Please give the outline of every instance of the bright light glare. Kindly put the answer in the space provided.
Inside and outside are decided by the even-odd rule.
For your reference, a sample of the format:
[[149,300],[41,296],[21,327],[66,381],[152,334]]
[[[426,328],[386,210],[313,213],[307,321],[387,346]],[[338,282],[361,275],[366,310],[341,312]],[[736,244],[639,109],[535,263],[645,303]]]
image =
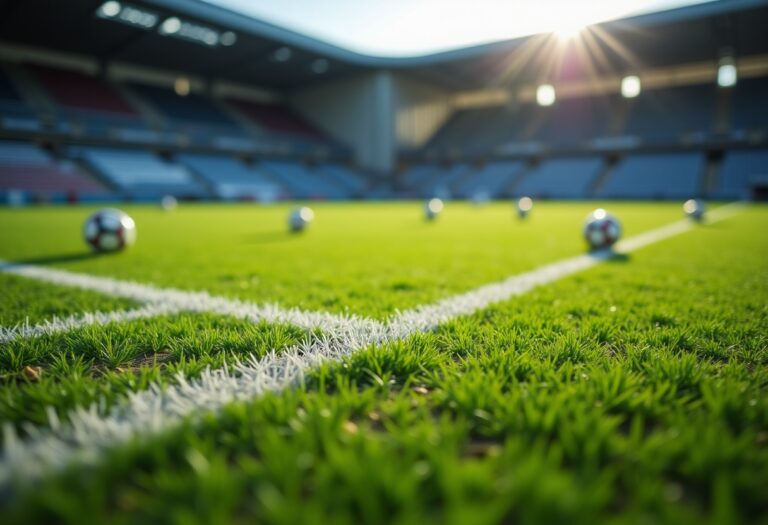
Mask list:
[[607,214],[606,210],[600,208],[593,211],[592,216],[596,219],[604,219],[607,215]]
[[162,33],[167,34],[173,34],[178,32],[181,28],[182,24],[179,18],[175,17],[170,17],[163,22],[160,29]]
[[105,17],[111,18],[117,16],[120,12],[122,8],[121,4],[116,1],[106,1],[100,8],[100,14]]
[[555,88],[551,85],[545,84],[541,85],[537,88],[536,97],[537,103],[541,106],[549,106],[553,105],[556,100],[556,95]]
[[222,33],[220,37],[220,41],[221,45],[226,46],[231,46],[235,44],[237,40],[237,36],[234,32],[230,31],[225,31],[227,32]]
[[586,28],[586,24],[582,23],[578,19],[563,17],[553,23],[553,33],[562,41],[570,40],[575,38]]
[[622,79],[621,90],[622,96],[626,98],[634,98],[638,96],[641,92],[641,82],[638,76],[627,76]]
[[720,66],[718,70],[717,82],[720,87],[730,87],[734,86],[737,82],[738,75],[737,70],[734,64],[730,63],[725,63]]

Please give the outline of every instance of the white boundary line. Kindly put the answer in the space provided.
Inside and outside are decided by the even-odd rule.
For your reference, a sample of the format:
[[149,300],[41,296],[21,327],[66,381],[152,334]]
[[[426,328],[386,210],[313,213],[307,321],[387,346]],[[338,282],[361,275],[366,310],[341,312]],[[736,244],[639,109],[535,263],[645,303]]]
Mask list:
[[[49,472],[74,464],[96,464],[107,451],[123,443],[143,439],[174,428],[186,417],[213,412],[232,402],[252,400],[266,392],[276,392],[302,381],[306,371],[324,362],[338,360],[368,346],[401,340],[419,332],[431,331],[442,323],[474,312],[594,266],[610,257],[611,253],[599,252],[563,260],[500,282],[402,313],[386,324],[368,320],[279,309],[275,307],[257,307],[212,297],[207,294],[195,294],[203,304],[220,307],[217,311],[256,320],[299,321],[304,328],[318,322],[327,327],[322,336],[311,336],[307,342],[278,353],[272,352],[259,360],[252,358],[236,365],[232,373],[226,369],[206,370],[200,377],[190,381],[179,375],[177,384],[163,389],[156,384],[146,390],[130,394],[125,402],[116,406],[104,416],[99,413],[98,404],[72,411],[68,416],[68,425],[59,421],[52,409],[49,413],[50,429],[25,428],[30,437],[20,440],[11,424],[4,425],[4,451],[0,463],[0,486],[33,481]],[[24,268],[24,274],[37,276],[52,282],[95,283],[94,279],[137,299],[164,292],[158,289],[53,270]],[[623,241],[616,250],[626,253],[688,231],[693,226],[687,221],[680,221]],[[736,214],[740,206],[730,204],[709,213],[709,222],[716,222]],[[132,286],[139,286],[140,293],[131,292]],[[180,292],[166,291],[172,295]]]

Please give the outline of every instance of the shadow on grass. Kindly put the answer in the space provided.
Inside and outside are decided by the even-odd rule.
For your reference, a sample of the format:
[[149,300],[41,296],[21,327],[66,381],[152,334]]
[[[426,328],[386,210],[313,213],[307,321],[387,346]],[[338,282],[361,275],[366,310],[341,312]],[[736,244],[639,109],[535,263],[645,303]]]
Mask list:
[[16,266],[27,265],[42,265],[60,263],[81,261],[101,257],[112,255],[108,253],[102,253],[87,251],[83,252],[68,253],[29,258],[19,260],[0,263],[0,269]]
[[627,263],[631,261],[631,257],[629,254],[616,252],[609,248],[610,249],[606,249],[594,250],[589,252],[589,256],[604,262],[615,263]]

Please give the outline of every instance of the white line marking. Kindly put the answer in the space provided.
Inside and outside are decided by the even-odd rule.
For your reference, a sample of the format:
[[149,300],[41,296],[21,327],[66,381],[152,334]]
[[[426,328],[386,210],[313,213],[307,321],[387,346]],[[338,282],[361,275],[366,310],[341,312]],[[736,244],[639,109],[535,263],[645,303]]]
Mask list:
[[[273,352],[258,360],[253,358],[238,364],[232,372],[225,369],[207,370],[198,379],[188,380],[179,375],[177,385],[163,389],[156,385],[147,390],[131,394],[125,403],[116,406],[105,416],[100,415],[97,403],[87,409],[79,408],[68,414],[69,424],[62,424],[51,411],[50,429],[26,429],[30,435],[24,440],[19,439],[12,425],[4,425],[4,451],[0,466],[0,486],[33,481],[49,472],[75,463],[89,465],[98,463],[106,451],[129,441],[144,439],[173,428],[184,418],[216,411],[236,400],[251,400],[266,392],[282,390],[301,381],[306,371],[328,360],[338,360],[369,346],[404,339],[415,333],[434,330],[439,324],[476,311],[594,266],[609,257],[609,253],[602,252],[568,259],[450,298],[400,314],[387,324],[355,318],[345,320],[329,314],[306,314],[314,321],[330,322],[335,327],[319,337],[313,336],[304,344],[290,348],[278,354]],[[618,248],[623,252],[629,252],[689,230],[692,224],[680,221],[624,241]],[[721,207],[709,214],[709,222],[716,222],[737,213],[737,206]],[[249,316],[248,309],[232,308],[232,314]],[[262,309],[253,312],[256,319],[264,319]],[[285,315],[272,313],[271,318],[287,319]],[[229,305],[231,301],[222,300],[221,307]],[[206,302],[215,299],[203,293]],[[51,275],[44,271],[36,275]]]
[[0,327],[0,344],[10,342],[16,339],[36,337],[67,331],[95,324],[101,325],[118,322],[128,322],[134,320],[172,314],[179,312],[178,308],[172,305],[152,304],[135,309],[110,312],[99,312],[79,314],[64,318],[55,318],[36,325],[25,323],[12,327]]

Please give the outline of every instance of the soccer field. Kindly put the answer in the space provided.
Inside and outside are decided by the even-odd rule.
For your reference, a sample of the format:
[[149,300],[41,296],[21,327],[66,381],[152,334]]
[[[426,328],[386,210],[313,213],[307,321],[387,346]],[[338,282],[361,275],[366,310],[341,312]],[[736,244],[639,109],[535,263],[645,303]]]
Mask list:
[[435,222],[424,221],[420,203],[312,204],[317,220],[301,235],[287,232],[288,205],[183,205],[170,213],[151,206],[120,206],[137,221],[137,245],[118,255],[91,255],[81,237],[82,222],[95,207],[0,209],[0,258],[5,262],[0,273],[0,419],[3,423],[0,499],[2,523],[68,522],[273,523],[596,523],[768,523],[768,331],[768,208],[757,206],[714,208],[705,224],[682,223],[679,203],[601,203],[622,221],[625,243],[613,254],[586,255],[581,221],[598,203],[537,203],[528,221],[518,220],[510,203],[475,206],[451,202]]

